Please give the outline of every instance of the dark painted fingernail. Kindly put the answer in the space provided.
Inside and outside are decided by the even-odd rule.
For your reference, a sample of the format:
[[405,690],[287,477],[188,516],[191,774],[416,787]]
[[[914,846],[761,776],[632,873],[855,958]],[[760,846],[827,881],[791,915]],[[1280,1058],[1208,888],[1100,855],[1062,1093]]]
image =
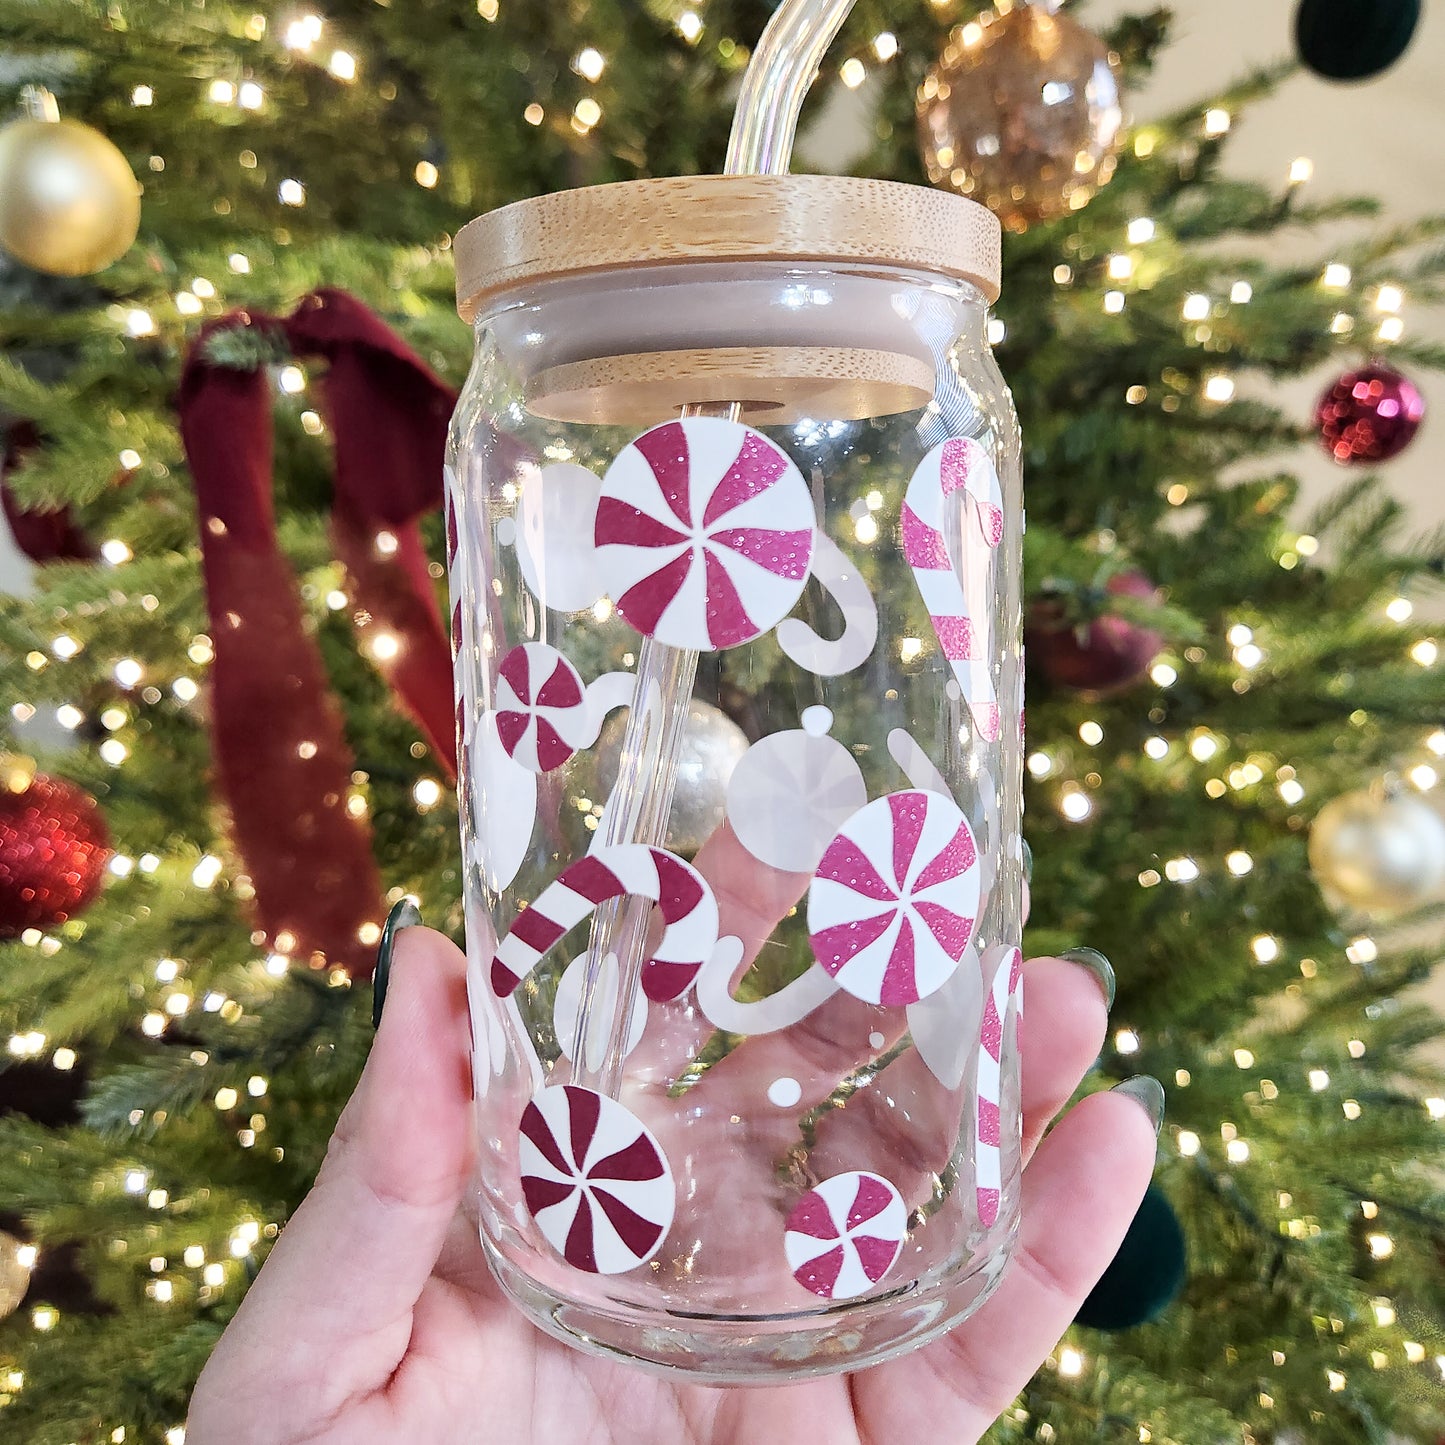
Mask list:
[[1115,1086],[1111,1092],[1123,1094],[1134,1100],[1143,1108],[1150,1119],[1156,1135],[1160,1132],[1165,1115],[1166,1097],[1163,1085],[1154,1077],[1147,1075],[1136,1075]]
[[1027,841],[1021,839],[1022,858],[1025,880],[1031,884],[1034,864],[1033,852]]
[[388,915],[381,934],[373,978],[373,1026],[379,1028],[389,980],[391,961],[397,936],[404,929],[422,924],[422,917],[415,903],[408,897],[404,897],[393,906]]
[[1076,946],[1062,952],[1059,956],[1076,964],[1093,974],[1104,995],[1107,1008],[1112,1008],[1116,993],[1116,977],[1112,965],[1106,956],[1094,948],[1086,946]]

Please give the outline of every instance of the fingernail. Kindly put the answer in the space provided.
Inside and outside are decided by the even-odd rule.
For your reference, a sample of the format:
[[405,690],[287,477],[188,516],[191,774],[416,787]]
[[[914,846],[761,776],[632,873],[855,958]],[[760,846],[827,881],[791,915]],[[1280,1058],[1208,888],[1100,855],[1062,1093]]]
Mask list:
[[422,917],[416,905],[410,898],[404,897],[393,906],[387,917],[381,935],[373,978],[373,1000],[372,1015],[374,1028],[379,1027],[388,986],[392,956],[397,936],[405,929],[422,924]]
[[1150,1119],[1156,1135],[1160,1132],[1165,1115],[1166,1097],[1163,1085],[1154,1077],[1142,1074],[1134,1076],[1115,1086],[1111,1092],[1123,1094],[1133,1099],[1143,1108]]
[[1094,976],[1104,995],[1107,1008],[1112,1008],[1116,993],[1116,976],[1110,961],[1103,953],[1089,946],[1076,946],[1062,952],[1059,956],[1082,967]]
[[1026,881],[1031,884],[1034,862],[1032,849],[1026,840],[1021,840],[1023,868]]

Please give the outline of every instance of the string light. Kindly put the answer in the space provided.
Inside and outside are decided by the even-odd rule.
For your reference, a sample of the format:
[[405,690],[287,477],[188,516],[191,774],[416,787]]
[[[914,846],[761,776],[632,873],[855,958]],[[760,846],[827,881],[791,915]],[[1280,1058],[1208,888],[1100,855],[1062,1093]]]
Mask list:
[[1200,293],[1190,293],[1185,299],[1181,308],[1182,319],[1188,321],[1200,321],[1208,319],[1211,311],[1211,303],[1208,296]]
[[1087,746],[1096,746],[1102,742],[1104,737],[1104,732],[1101,726],[1095,721],[1089,720],[1081,724],[1078,730],[1079,737]]
[[244,109],[254,111],[260,109],[264,103],[264,89],[252,80],[241,84],[237,93],[237,99],[240,106]]
[[1166,739],[1156,735],[1147,739],[1143,745],[1143,750],[1148,757],[1157,761],[1166,757],[1169,751],[1169,745]]
[[862,61],[855,57],[850,57],[843,62],[840,68],[839,75],[842,82],[848,89],[857,89],[865,81],[867,73]]
[[1250,1157],[1250,1145],[1245,1141],[1237,1138],[1229,1141],[1226,1145],[1226,1156],[1230,1163],[1239,1164],[1247,1162]]
[[1239,877],[1247,875],[1254,868],[1254,863],[1250,854],[1241,850],[1236,850],[1227,855],[1225,862],[1228,870],[1232,875]]
[[1279,942],[1274,936],[1267,934],[1262,934],[1255,937],[1250,944],[1256,962],[1263,965],[1274,962],[1279,958],[1280,952]]
[[1028,770],[1033,777],[1041,779],[1049,776],[1053,769],[1053,761],[1047,753],[1037,751],[1029,755],[1027,762]]
[[1352,273],[1350,267],[1342,263],[1332,262],[1325,266],[1321,276],[1321,285],[1325,288],[1331,290],[1342,291],[1349,287],[1352,277]]
[[1103,296],[1103,308],[1106,313],[1116,315],[1122,312],[1125,306],[1125,294],[1116,290],[1110,290]]
[[300,207],[305,204],[306,194],[304,185],[298,180],[294,178],[286,178],[281,181],[278,187],[277,194],[281,203],[293,207]]
[[578,52],[571,62],[572,69],[590,82],[594,83],[600,80],[606,65],[605,57],[594,47],[589,46]]
[[1138,1052],[1141,1046],[1139,1035],[1131,1029],[1118,1030],[1114,1040],[1116,1051],[1122,1055],[1130,1055]]
[[1189,1130],[1181,1130],[1178,1135],[1177,1144],[1180,1155],[1184,1157],[1196,1157],[1201,1150],[1201,1140],[1198,1134]]
[[1232,378],[1222,373],[1217,373],[1206,379],[1203,391],[1204,398],[1211,403],[1222,404],[1229,402],[1235,394],[1235,384]]
[[1331,333],[1337,335],[1347,334],[1353,329],[1354,323],[1353,318],[1343,312],[1338,312],[1332,319],[1330,327]]
[[691,44],[695,44],[702,32],[703,27],[702,22],[695,12],[689,10],[683,12],[676,21],[676,28],[685,41]]
[[131,104],[135,107],[148,107],[152,105],[154,100],[154,92],[152,87],[148,85],[139,85],[133,88],[131,95]]
[[1063,791],[1058,804],[1060,812],[1064,818],[1071,822],[1080,823],[1088,819],[1094,811],[1093,802],[1085,792],[1075,786],[1070,786]]
[[897,56],[899,45],[896,37],[891,31],[884,31],[875,36],[872,43],[872,48],[877,59],[881,62],[886,62]]
[[328,63],[328,70],[333,77],[344,82],[350,82],[355,80],[357,72],[357,66],[355,57],[345,50],[338,50],[333,52]]
[[223,80],[215,80],[210,85],[208,94],[211,101],[218,104],[228,105],[234,102],[236,92],[236,88],[231,82]]
[[1217,107],[1206,110],[1204,118],[1204,132],[1207,137],[1216,138],[1228,132],[1231,124],[1231,117],[1229,111]]
[[1388,316],[1378,326],[1376,334],[1378,340],[1385,342],[1396,342],[1402,338],[1404,331],[1404,320],[1398,316]]
[[879,531],[877,522],[870,512],[856,519],[854,525],[855,537],[858,542],[865,545],[870,545],[878,539]]
[[1247,304],[1252,300],[1252,285],[1246,281],[1238,281],[1232,285],[1229,298],[1232,304]]
[[1314,166],[1310,158],[1301,156],[1296,158],[1291,162],[1288,172],[1288,182],[1292,185],[1298,185],[1306,183],[1313,178]]
[[1367,1244],[1373,1257],[1377,1260],[1382,1260],[1390,1257],[1394,1252],[1394,1242],[1389,1236],[1381,1233],[1372,1233],[1367,1236]]
[[1185,856],[1169,859],[1165,865],[1165,875],[1171,882],[1190,882],[1196,880],[1200,874],[1200,869],[1194,859]]
[[435,188],[439,180],[439,170],[432,162],[424,160],[418,162],[414,170],[414,179],[419,186],[429,189]]
[[1135,245],[1141,245],[1153,239],[1155,235],[1155,224],[1152,219],[1144,217],[1131,220],[1128,224],[1126,233],[1129,243]]
[[601,107],[595,99],[589,96],[580,100],[574,108],[573,115],[573,127],[584,134],[595,126],[602,117]]
[[1433,666],[1438,659],[1439,651],[1437,643],[1432,639],[1425,639],[1414,644],[1410,650],[1410,657],[1419,665],[1425,667]]
[[1081,1375],[1084,1369],[1085,1361],[1083,1354],[1078,1350],[1072,1347],[1065,1347],[1060,1350],[1058,1370],[1061,1375],[1068,1377],[1077,1377]]
[[1428,791],[1435,787],[1439,779],[1436,770],[1427,764],[1418,764],[1410,769],[1407,776],[1412,784],[1421,791]]
[[1107,273],[1111,280],[1126,281],[1132,277],[1134,270],[1134,262],[1132,257],[1126,253],[1119,253],[1110,256],[1107,265]]

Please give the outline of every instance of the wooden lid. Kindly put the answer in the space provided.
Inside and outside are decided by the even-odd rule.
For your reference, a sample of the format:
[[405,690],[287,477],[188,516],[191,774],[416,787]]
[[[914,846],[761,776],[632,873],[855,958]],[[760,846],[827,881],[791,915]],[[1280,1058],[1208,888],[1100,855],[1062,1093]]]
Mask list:
[[822,175],[670,177],[619,183],[543,195],[509,205],[472,220],[455,237],[458,310],[466,321],[499,294],[540,281],[636,266],[719,260],[786,260],[855,263],[928,271],[971,282],[991,301],[998,297],[1000,224],[981,204],[951,193],[894,182]]

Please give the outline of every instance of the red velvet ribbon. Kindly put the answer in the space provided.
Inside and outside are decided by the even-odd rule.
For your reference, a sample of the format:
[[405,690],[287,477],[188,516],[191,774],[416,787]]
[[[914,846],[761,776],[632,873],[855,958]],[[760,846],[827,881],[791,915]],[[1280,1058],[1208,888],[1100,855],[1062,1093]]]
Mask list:
[[213,750],[221,788],[230,808],[235,844],[253,883],[257,918],[271,943],[299,956],[319,955],[363,978],[374,966],[372,930],[385,911],[367,823],[345,809],[353,759],[317,644],[307,631],[295,578],[277,543],[272,496],[273,451],[270,384],[264,371],[217,367],[204,355],[207,341],[224,328],[262,327],[287,340],[293,353],[330,363],[320,391],[336,451],[331,535],[350,576],[350,599],[399,642],[395,659],[379,663],[447,770],[455,776],[450,654],[416,520],[442,500],[442,455],[454,394],[372,313],[346,294],[327,290],[310,295],[287,322],[240,312],[205,326],[187,357],[178,398],[180,431],[197,492],[204,574],[213,639]]
[[67,504],[57,508],[24,508],[16,501],[6,477],[28,454],[42,445],[40,434],[31,422],[21,421],[8,426],[0,453],[0,504],[16,545],[30,561],[37,563],[66,560],[94,560],[98,553],[93,541],[77,526]]

